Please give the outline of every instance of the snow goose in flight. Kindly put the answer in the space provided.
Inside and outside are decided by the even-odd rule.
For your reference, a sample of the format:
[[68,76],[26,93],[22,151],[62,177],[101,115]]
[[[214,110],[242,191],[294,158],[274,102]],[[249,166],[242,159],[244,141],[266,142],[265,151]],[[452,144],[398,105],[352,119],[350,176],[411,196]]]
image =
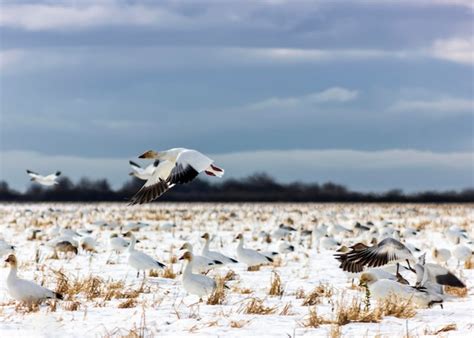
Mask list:
[[414,271],[410,266],[410,261],[416,262],[416,260],[408,248],[400,242],[392,238],[385,238],[384,240],[370,247],[367,246],[362,243],[358,243],[351,247],[351,251],[346,253],[336,254],[334,255],[341,263],[340,267],[345,271],[354,272],[361,272],[364,268],[364,266],[373,267],[377,267],[382,266],[391,262],[397,262],[397,275],[398,273],[399,261],[406,261],[410,270]]
[[129,173],[130,176],[134,176],[142,180],[148,180],[153,174],[160,161],[156,160],[155,162],[151,164],[144,168],[132,161],[128,161],[133,171]]
[[[206,273],[211,269],[219,265],[222,266],[223,264],[222,262],[208,258],[204,256],[196,255],[193,254],[193,273]],[[193,247],[188,241],[181,246],[180,250],[185,250],[188,252],[193,253]]]
[[201,301],[201,297],[206,296],[210,294],[215,290],[217,286],[215,281],[211,278],[207,276],[202,275],[193,273],[194,267],[194,258],[192,252],[187,252],[178,260],[186,260],[187,263],[182,276],[183,287],[188,293],[199,296]]
[[248,268],[250,268],[273,262],[273,259],[255,250],[244,248],[243,245],[244,239],[242,234],[238,234],[236,238],[239,242],[237,249],[237,256],[240,261],[248,265]]
[[165,266],[164,264],[156,260],[150,256],[143,252],[139,251],[135,249],[135,245],[137,241],[134,235],[130,233],[125,234],[131,238],[130,243],[127,250],[128,254],[128,264],[137,270],[137,279],[139,276],[140,271],[144,271],[144,279],[145,277],[145,270],[149,270],[153,269],[164,268]]
[[417,289],[408,285],[398,283],[400,282],[387,279],[380,279],[375,273],[369,272],[363,272],[360,278],[360,285],[363,286],[368,287],[371,295],[377,300],[383,300],[394,296],[398,298],[401,298],[407,301],[412,301],[419,306],[424,307],[430,307],[434,304],[442,304],[443,300],[443,296],[429,290]]
[[201,238],[205,239],[205,244],[202,250],[202,256],[204,256],[213,260],[216,260],[222,262],[223,264],[227,264],[238,263],[238,261],[230,257],[224,255],[218,252],[209,250],[210,237],[208,233],[206,233],[201,236]]
[[26,170],[27,174],[31,177],[30,180],[45,186],[50,186],[58,184],[59,183],[55,180],[61,175],[61,171],[57,171],[56,173],[45,176],[43,176],[37,173],[30,170]]
[[183,184],[193,181],[202,171],[211,176],[223,177],[224,170],[214,164],[214,161],[198,151],[184,148],[174,148],[169,150],[158,152],[151,150],[144,153],[138,158],[151,159],[157,159],[160,161],[152,176],[147,181],[143,187],[131,198],[130,205],[149,203],[159,197],[169,189],[176,184]]
[[29,303],[38,303],[46,299],[63,299],[62,295],[53,291],[43,287],[31,281],[26,280],[22,279],[17,276],[17,260],[15,256],[11,253],[5,261],[10,265],[10,270],[6,283],[8,292],[12,298],[19,301]]

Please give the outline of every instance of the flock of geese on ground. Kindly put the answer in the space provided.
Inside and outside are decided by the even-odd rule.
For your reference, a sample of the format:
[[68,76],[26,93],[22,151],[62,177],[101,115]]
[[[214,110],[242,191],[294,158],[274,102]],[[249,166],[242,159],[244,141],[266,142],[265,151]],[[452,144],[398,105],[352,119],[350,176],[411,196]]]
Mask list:
[[[427,262],[427,254],[409,243],[410,239],[420,235],[420,231],[413,229],[398,230],[389,222],[382,222],[376,225],[369,222],[363,225],[357,222],[352,228],[336,225],[314,224],[312,229],[298,230],[292,226],[281,224],[270,232],[261,231],[258,236],[262,242],[277,242],[276,251],[261,251],[252,249],[244,244],[244,234],[238,234],[235,238],[238,242],[234,258],[210,248],[212,237],[206,232],[201,237],[203,244],[200,254],[196,253],[191,242],[184,242],[179,250],[185,251],[179,259],[187,262],[182,275],[182,285],[187,292],[200,298],[210,295],[217,287],[216,281],[208,274],[210,270],[239,263],[245,264],[249,271],[258,271],[257,267],[271,264],[276,256],[286,257],[288,253],[300,250],[306,250],[310,243],[316,247],[312,249],[318,252],[333,252],[334,258],[350,280],[359,279],[360,284],[368,288],[372,297],[378,300],[394,295],[412,301],[422,307],[430,307],[434,304],[441,304],[452,297],[444,293],[444,286],[464,288],[465,284],[456,274],[448,269],[448,262],[456,261],[458,267],[471,259],[472,253],[472,242],[465,231],[453,225],[444,232],[447,247],[433,248],[428,256],[436,262]],[[98,253],[102,247],[93,236],[94,231],[101,231],[105,228],[109,230],[112,226],[101,221],[84,229],[72,229],[56,226],[51,228],[45,237],[41,229],[30,229],[29,236],[36,236],[40,238],[51,238],[44,243],[66,258],[70,259],[79,253]],[[139,222],[132,222],[119,228],[120,232],[109,233],[107,246],[110,253],[109,260],[115,254],[119,261],[122,254],[127,256],[127,264],[137,272],[137,279],[141,272],[145,281],[147,271],[161,269],[166,265],[136,247],[140,230],[150,227],[149,223]],[[15,247],[4,240],[0,240],[0,254],[7,257],[5,262],[11,265],[6,284],[10,296],[15,300],[28,303],[38,303],[46,299],[62,299],[61,295],[30,281],[18,277],[17,272],[18,264],[15,255]],[[171,230],[177,226],[172,223],[164,223],[159,228],[163,230]],[[412,272],[416,282],[411,286],[407,280]]]
[[[413,255],[421,250],[403,241],[417,235],[418,229],[397,229],[388,222],[376,225],[368,221],[366,224],[357,223],[350,229],[338,224],[328,225],[315,223],[312,229],[303,229],[298,233],[296,229],[287,225],[281,224],[271,233],[264,232],[260,233],[262,239],[274,238],[278,239],[278,252],[264,252],[244,247],[244,234],[238,234],[235,238],[238,242],[235,259],[210,249],[211,238],[208,233],[203,234],[204,245],[200,255],[193,253],[193,246],[188,242],[184,243],[181,249],[186,251],[179,259],[187,261],[182,277],[183,288],[189,293],[202,297],[209,295],[216,287],[215,280],[206,275],[211,269],[240,262],[251,268],[271,264],[276,255],[284,255],[295,250],[309,238],[315,243],[317,250],[333,250],[335,259],[340,263],[339,267],[352,279],[358,278],[361,284],[369,288],[372,296],[380,300],[391,294],[410,299],[422,306],[428,307],[450,298],[443,293],[443,286],[465,287],[465,283],[446,267],[448,262],[452,257],[460,264],[472,258],[472,243],[466,232],[455,226],[446,230],[445,235],[448,242],[452,243],[451,248],[434,248],[429,256],[438,263],[426,263],[426,254]],[[215,162],[198,151],[182,148],[176,148],[158,152],[150,150],[138,157],[155,161],[144,169],[131,160],[132,175],[147,182],[130,200],[131,205],[151,202],[176,185],[190,182],[202,172],[212,176],[222,177],[225,171],[213,163]],[[146,271],[164,268],[164,264],[136,248],[138,241],[134,233],[149,225],[140,222],[128,224],[122,234],[114,233],[110,235],[108,244],[111,252],[119,255],[126,253],[128,265],[137,271],[137,278],[142,271],[145,279]],[[62,299],[61,295],[32,282],[17,277],[17,260],[13,252],[15,248],[4,241],[0,241],[0,254],[10,253],[6,260],[11,269],[7,279],[7,288],[11,297],[21,302],[38,302],[48,298]],[[90,230],[75,230],[56,227],[54,237],[47,244],[65,255],[78,254],[79,249],[96,253],[98,244],[90,234]],[[56,185],[60,172],[46,176],[28,170],[31,180],[46,186]],[[403,275],[412,271],[416,276],[416,285],[410,285]],[[290,238],[300,238],[299,242],[291,243]]]

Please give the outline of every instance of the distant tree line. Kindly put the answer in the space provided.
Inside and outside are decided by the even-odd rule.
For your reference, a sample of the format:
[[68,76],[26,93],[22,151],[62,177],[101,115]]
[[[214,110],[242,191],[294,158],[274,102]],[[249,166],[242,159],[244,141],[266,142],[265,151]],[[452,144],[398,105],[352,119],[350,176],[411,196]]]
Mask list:
[[[158,201],[216,202],[372,202],[457,203],[474,202],[474,188],[470,188],[460,191],[428,191],[410,194],[406,194],[401,190],[396,189],[381,193],[367,193],[351,191],[344,186],[330,182],[322,184],[297,182],[285,184],[279,183],[265,173],[259,173],[240,180],[234,179],[228,179],[220,183],[211,183],[207,181],[198,179],[189,184],[175,187],[160,197]],[[21,202],[19,201],[38,202],[55,201],[86,202],[109,201],[127,201],[140,189],[144,182],[134,178],[125,183],[119,190],[113,190],[106,179],[92,180],[84,177],[75,184],[68,177],[61,177],[58,184],[52,187],[44,187],[33,183],[24,194],[11,189],[6,181],[0,181],[0,201]]]

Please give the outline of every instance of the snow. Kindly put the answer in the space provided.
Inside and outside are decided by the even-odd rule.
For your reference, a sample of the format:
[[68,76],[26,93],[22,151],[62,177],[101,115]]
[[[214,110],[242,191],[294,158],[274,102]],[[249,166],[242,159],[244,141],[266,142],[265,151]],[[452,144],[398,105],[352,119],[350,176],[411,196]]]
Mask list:
[[[237,274],[237,279],[229,281],[226,299],[222,305],[208,305],[197,297],[186,293],[181,284],[182,260],[172,265],[169,258],[183,254],[178,250],[185,241],[192,242],[196,253],[200,253],[203,243],[200,237],[205,231],[212,235],[211,249],[236,258],[236,234],[244,233],[246,248],[277,251],[278,239],[266,244],[259,235],[261,230],[272,232],[282,223],[311,230],[315,219],[320,223],[337,224],[350,228],[358,221],[365,225],[368,220],[380,225],[387,221],[400,228],[411,227],[422,229],[418,235],[405,241],[417,247],[427,254],[427,262],[432,262],[430,250],[434,247],[451,249],[453,245],[443,235],[444,230],[453,225],[466,229],[472,239],[473,210],[471,205],[393,205],[368,204],[180,204],[158,203],[141,207],[129,207],[124,204],[51,204],[0,204],[0,238],[16,247],[20,277],[39,282],[52,289],[56,289],[57,275],[52,271],[61,269],[70,280],[97,276],[106,282],[123,280],[126,289],[138,290],[142,283],[142,277],[136,279],[136,272],[126,264],[126,254],[121,255],[117,264],[117,257],[108,251],[108,238],[112,232],[120,233],[120,229],[101,229],[92,223],[100,221],[124,226],[130,222],[144,222],[150,225],[134,233],[140,241],[136,247],[169,266],[178,274],[176,278],[146,277],[144,291],[138,296],[136,306],[129,308],[117,308],[125,299],[104,300],[102,296],[88,300],[83,292],[74,296],[73,300],[58,302],[55,312],[46,302],[35,312],[28,312],[9,297],[4,283],[9,269],[4,263],[0,263],[0,337],[77,337],[124,336],[132,331],[147,336],[257,336],[261,337],[284,336],[330,336],[333,325],[328,324],[315,328],[305,326],[310,306],[302,306],[303,300],[296,297],[297,290],[302,289],[307,293],[320,284],[326,284],[333,289],[333,295],[323,299],[316,307],[318,314],[327,318],[333,318],[335,305],[343,295],[347,304],[354,297],[364,298],[363,290],[351,287],[351,282],[339,268],[331,250],[318,250],[305,239],[293,236],[292,243],[295,247],[295,252],[281,256],[281,265],[263,267],[258,271],[248,271],[245,265],[240,263],[213,270],[208,276],[225,275],[230,268]],[[448,267],[465,282],[468,288],[467,297],[453,297],[445,301],[443,310],[438,305],[428,309],[419,309],[414,317],[408,319],[385,317],[378,323],[351,323],[339,327],[343,336],[359,337],[386,336],[395,337],[436,335],[435,332],[450,324],[456,324],[456,329],[441,334],[450,337],[465,337],[471,334],[474,323],[473,269],[459,268],[452,257]],[[99,242],[98,253],[92,255],[80,252],[78,256],[68,259],[51,259],[52,250],[44,244],[52,237],[46,236],[40,240],[27,240],[28,228],[42,229],[46,235],[54,226],[93,229],[91,236]],[[275,313],[268,315],[244,314],[244,308],[253,296],[264,301],[265,306],[276,307]],[[280,275],[285,290],[282,296],[268,296],[273,271]],[[344,244],[354,244],[354,235],[336,237]],[[66,306],[73,301],[80,303],[77,310],[69,311]],[[290,315],[281,315],[282,307],[291,303]],[[176,228],[159,226],[170,222],[176,224]],[[414,276],[405,272],[406,277],[413,283]],[[38,263],[34,261],[37,250],[40,258]],[[250,288],[250,294],[240,292]]]

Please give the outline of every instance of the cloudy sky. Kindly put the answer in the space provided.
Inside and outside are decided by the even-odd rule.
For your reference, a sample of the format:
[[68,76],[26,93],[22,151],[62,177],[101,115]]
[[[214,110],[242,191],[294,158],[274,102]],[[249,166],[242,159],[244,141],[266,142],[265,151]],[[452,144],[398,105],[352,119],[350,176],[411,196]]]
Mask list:
[[26,167],[46,174],[58,169],[75,181],[85,175],[94,178],[107,177],[115,188],[128,179],[127,161],[149,149],[165,149],[178,146],[198,149],[213,156],[225,169],[227,177],[242,177],[257,171],[265,171],[281,181],[336,181],[354,189],[378,191],[398,187],[408,191],[472,187],[474,167],[473,145],[474,111],[474,4],[469,0],[328,1],[267,0],[255,1],[179,0],[159,1],[10,1],[0,1],[0,178],[19,190],[28,186]]

